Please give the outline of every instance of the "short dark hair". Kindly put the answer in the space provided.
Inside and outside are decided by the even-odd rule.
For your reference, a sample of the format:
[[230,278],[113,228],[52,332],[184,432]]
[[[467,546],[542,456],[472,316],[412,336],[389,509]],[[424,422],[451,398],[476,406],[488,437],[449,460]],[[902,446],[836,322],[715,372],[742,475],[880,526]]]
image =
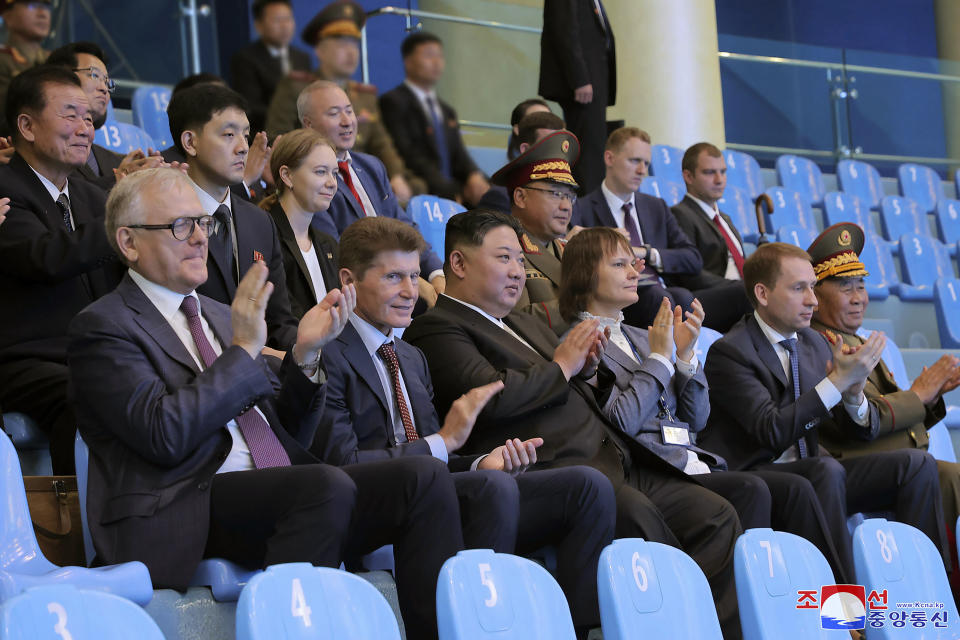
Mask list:
[[253,20],[260,20],[262,17],[267,7],[272,4],[284,4],[292,8],[291,0],[254,0],[251,8]]
[[448,221],[445,230],[445,238],[444,273],[449,277],[450,269],[449,255],[455,250],[466,247],[478,247],[482,244],[487,233],[495,228],[506,226],[512,229],[519,239],[524,233],[518,221],[512,216],[496,211],[485,209],[474,209],[453,215]]
[[516,139],[518,150],[520,145],[525,143],[532,146],[536,141],[536,132],[542,129],[546,129],[558,131],[565,128],[565,124],[562,118],[550,112],[534,112],[523,118],[518,125],[518,132]]
[[404,39],[401,45],[401,53],[403,60],[408,57],[420,46],[426,44],[435,43],[443,46],[442,40],[437,36],[431,33],[421,31],[412,33]]
[[550,108],[547,102],[540,98],[531,98],[521,102],[515,107],[511,113],[510,122],[511,126],[518,125],[523,118],[527,115],[527,110],[534,105],[539,105],[547,108],[548,110]]
[[722,153],[718,147],[708,142],[698,142],[687,149],[683,156],[681,166],[682,171],[688,171],[695,174],[700,154],[705,151],[711,157],[722,157]]
[[222,86],[228,86],[223,78],[215,74],[207,72],[203,72],[187,76],[180,80],[172,89],[171,95],[175,95],[180,92],[198,85],[207,83],[218,84]]
[[247,102],[240,94],[225,86],[211,83],[203,83],[171,95],[167,110],[171,133],[173,137],[174,144],[180,153],[185,154],[181,141],[182,133],[189,129],[201,127],[211,120],[215,114],[232,107],[247,112]]
[[16,141],[20,136],[17,124],[18,116],[26,111],[36,114],[42,111],[46,105],[45,90],[47,85],[68,85],[82,88],[81,82],[75,73],[71,70],[61,66],[45,64],[24,71],[13,78],[7,92],[5,105],[6,125]]
[[775,286],[781,272],[781,263],[784,258],[793,257],[812,262],[810,255],[803,249],[792,244],[786,243],[775,242],[762,244],[745,260],[743,267],[743,279],[747,295],[754,308],[758,307],[754,289],[756,284],[761,283],[771,289]]
[[372,265],[378,254],[387,251],[415,252],[421,256],[428,246],[418,231],[411,225],[394,218],[379,216],[360,218],[348,226],[340,236],[339,243],[339,263],[341,268],[349,269],[359,281]]
[[69,68],[71,71],[78,67],[79,63],[77,59],[77,54],[87,54],[95,57],[102,61],[104,65],[108,65],[109,61],[103,49],[95,43],[86,41],[79,41],[66,44],[51,52],[46,61],[47,64],[56,65]]
[[561,316],[571,324],[579,313],[586,310],[591,296],[597,289],[599,277],[599,266],[604,257],[611,255],[618,248],[624,249],[630,255],[634,255],[629,241],[615,229],[606,227],[595,227],[582,230],[565,245],[562,258],[560,286],[558,303]]

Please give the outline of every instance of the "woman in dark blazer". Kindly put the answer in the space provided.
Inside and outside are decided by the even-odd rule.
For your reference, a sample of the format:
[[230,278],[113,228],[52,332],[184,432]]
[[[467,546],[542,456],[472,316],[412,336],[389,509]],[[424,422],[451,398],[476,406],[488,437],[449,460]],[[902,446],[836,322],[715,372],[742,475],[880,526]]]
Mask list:
[[313,229],[310,224],[315,213],[325,214],[337,189],[337,163],[334,148],[321,134],[309,129],[298,129],[283,135],[275,144],[271,156],[271,170],[277,191],[259,204],[270,214],[278,231],[282,251],[287,290],[292,314],[298,320],[333,288],[339,288],[337,241],[331,236]]

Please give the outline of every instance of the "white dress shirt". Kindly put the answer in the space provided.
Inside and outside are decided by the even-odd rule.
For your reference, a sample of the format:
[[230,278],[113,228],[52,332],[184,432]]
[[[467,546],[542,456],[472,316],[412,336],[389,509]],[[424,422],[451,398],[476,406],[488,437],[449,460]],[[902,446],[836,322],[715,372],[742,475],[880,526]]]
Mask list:
[[[409,81],[409,79],[405,79],[404,83],[414,94],[418,100],[429,124],[432,126],[436,118],[437,122],[443,123],[444,119],[438,98],[434,89],[426,91]],[[433,102],[433,109],[432,111],[428,102],[428,98]]]
[[[636,208],[635,193],[630,193],[629,197],[625,200],[611,191],[604,180],[601,185],[601,190],[617,225],[617,227],[626,229],[626,222],[624,213],[622,209],[623,205],[629,203],[630,205],[630,215],[635,225],[641,241],[641,243],[645,243]],[[662,266],[659,252],[656,248],[650,247],[650,254],[645,258],[648,265],[659,270]]]
[[[758,313],[754,312],[754,316],[765,336],[773,347],[782,366],[787,379],[792,384],[792,375],[790,363],[790,354],[780,341],[791,338],[797,339],[796,331],[789,335],[782,335],[765,323]],[[825,377],[814,387],[824,406],[828,411],[842,401],[842,394],[829,378]],[[848,415],[858,424],[862,426],[867,424],[868,418],[868,404],[866,398],[862,397],[861,403],[857,404],[843,403]],[[795,444],[787,449],[775,462],[790,462],[798,459],[798,450]]]
[[[407,439],[401,415],[398,409],[391,376],[385,362],[376,352],[383,343],[394,342],[394,333],[392,329],[389,335],[384,334],[353,312],[350,316],[349,320],[358,333],[374,365],[382,385],[389,409],[394,436],[397,443],[407,443]],[[432,456],[447,463],[448,455],[443,437],[435,433],[421,438],[428,444]],[[398,371],[403,397],[409,410],[411,421],[416,428],[413,410],[402,371]]]
[[[353,162],[349,151],[344,151],[345,157],[342,159],[338,157],[338,161],[347,161],[349,172],[355,189],[360,198],[364,211],[367,217],[373,217],[378,215],[377,211],[364,188],[360,180],[358,175],[353,167]],[[352,194],[346,192],[345,197],[352,197]]]
[[[219,207],[223,205],[227,207],[230,217],[231,222],[229,226],[229,230],[231,239],[235,269],[239,270],[238,247],[238,243],[235,226],[235,218],[232,212],[232,203],[231,192],[228,187],[226,195],[222,201],[219,201],[190,179],[191,183],[201,203],[202,208],[208,215],[214,215]],[[245,274],[239,274],[239,271],[235,274],[239,280]]]
[[[715,206],[711,206],[687,192],[687,196],[699,205],[702,212],[708,219],[711,225],[715,225],[714,218],[719,219],[721,226],[729,237],[741,256],[744,255],[742,246],[738,241],[736,235],[727,223],[719,213]],[[742,280],[732,256],[728,252],[728,257],[726,269],[724,277],[729,280]]]
[[76,230],[76,226],[72,211],[73,204],[69,196],[69,180],[65,181],[64,187],[62,191],[51,181],[31,167],[31,169],[39,179],[55,203],[58,200],[61,193],[67,196],[67,198],[70,203],[70,214],[71,226]]
[[290,72],[289,47],[272,47],[268,45],[265,45],[271,56],[277,59],[280,63],[281,71],[284,76]]
[[300,247],[300,251],[308,270],[315,299],[319,302],[326,296],[327,291],[322,272],[314,245],[312,241],[309,248],[306,252]]

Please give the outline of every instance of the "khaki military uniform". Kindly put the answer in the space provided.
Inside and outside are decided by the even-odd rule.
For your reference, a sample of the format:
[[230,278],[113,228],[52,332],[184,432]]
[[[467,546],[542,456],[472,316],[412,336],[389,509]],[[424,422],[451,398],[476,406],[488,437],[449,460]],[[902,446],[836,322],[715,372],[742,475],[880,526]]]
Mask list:
[[571,325],[560,315],[558,300],[561,277],[561,260],[563,252],[563,243],[559,240],[552,241],[546,245],[541,244],[525,233],[521,240],[526,266],[526,282],[515,309],[530,314],[543,320],[558,336],[562,336]]
[[0,128],[6,136],[11,132],[6,131],[5,109],[6,95],[12,79],[21,72],[40,64],[44,62],[49,54],[47,50],[39,49],[34,56],[28,57],[22,54],[15,48],[9,45],[1,45],[0,50]]

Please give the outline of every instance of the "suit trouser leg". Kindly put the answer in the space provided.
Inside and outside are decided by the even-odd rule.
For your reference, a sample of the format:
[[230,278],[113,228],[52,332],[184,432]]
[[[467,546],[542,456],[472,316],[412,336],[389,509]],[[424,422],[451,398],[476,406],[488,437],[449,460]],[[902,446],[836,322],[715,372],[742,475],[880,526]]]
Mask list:
[[738,515],[743,529],[770,527],[771,519],[771,492],[763,479],[749,472],[727,471],[696,475],[698,481],[713,492],[718,494],[732,504]]
[[956,537],[955,533],[958,516],[960,516],[960,475],[960,463],[955,463],[937,460],[937,466],[942,497],[947,542],[951,561],[950,565],[953,569],[949,576],[955,599],[960,601],[960,563],[958,559]]
[[464,547],[470,549],[479,549],[488,548],[500,553],[514,554],[517,538],[518,522],[520,510],[520,493],[513,477],[501,471],[485,470],[454,472],[452,477],[458,498],[462,525]]
[[563,468],[523,473],[516,478],[520,496],[520,524],[516,549],[521,555],[551,544],[557,548],[557,580],[567,597],[575,627],[597,626],[599,622],[596,576],[600,552],[613,540],[616,512],[614,493],[610,481],[600,472],[587,466],[572,466]]
[[950,558],[947,549],[942,501],[936,462],[934,458],[924,451],[916,449],[902,449],[897,451],[882,452],[841,460],[847,475],[847,508],[850,513],[861,511],[893,510],[897,520],[923,531],[937,547],[943,558],[946,567],[950,568]]
[[352,557],[360,556],[386,544],[393,544],[398,596],[407,636],[411,640],[437,637],[435,598],[436,586],[442,564],[464,547],[458,501],[452,477],[445,463],[429,456],[411,456],[387,461],[346,466],[341,468],[357,484],[356,506],[346,554]]
[[283,467],[216,474],[210,488],[210,530],[204,557],[223,557],[245,566],[258,568],[286,562],[309,562],[318,566],[339,567],[349,532],[356,496],[356,485],[341,469],[327,465],[317,464]]
[[574,176],[583,194],[589,193],[599,187],[605,175],[605,165],[603,155],[607,137],[606,110],[607,89],[606,82],[602,86],[594,83],[594,98],[592,102],[585,104],[578,103],[572,99],[559,102],[562,109],[566,128],[577,136],[581,147],[579,158],[573,168]]
[[[808,479],[800,475],[776,470],[763,469],[750,472],[761,478],[767,483],[772,499],[771,528],[788,532],[802,537],[814,544],[826,558],[838,583],[851,583],[854,577],[842,562],[835,542],[814,487]],[[840,534],[846,536],[846,528]]]
[[752,309],[742,281],[729,280],[716,286],[694,291],[693,295],[699,299],[705,311],[704,326],[723,333],[727,331],[747,313]]

